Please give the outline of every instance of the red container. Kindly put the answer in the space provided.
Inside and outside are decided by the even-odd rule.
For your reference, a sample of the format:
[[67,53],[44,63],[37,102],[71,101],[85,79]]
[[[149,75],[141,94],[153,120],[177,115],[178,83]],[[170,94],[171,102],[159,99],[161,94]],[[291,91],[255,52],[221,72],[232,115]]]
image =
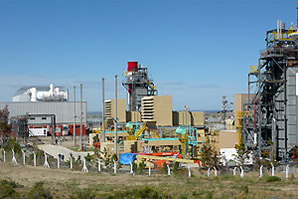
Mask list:
[[128,70],[127,68],[128,72],[137,72],[138,70],[138,62],[128,62]]

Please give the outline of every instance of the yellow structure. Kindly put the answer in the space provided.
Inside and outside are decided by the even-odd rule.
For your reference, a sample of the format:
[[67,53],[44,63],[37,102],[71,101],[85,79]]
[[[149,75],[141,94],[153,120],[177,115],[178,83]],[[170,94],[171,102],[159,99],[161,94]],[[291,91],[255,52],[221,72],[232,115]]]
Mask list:
[[[117,99],[117,114],[118,122],[121,123],[125,123],[126,121],[126,108],[125,99]],[[115,100],[113,99],[109,99],[111,100],[105,100],[105,115],[106,119],[110,119],[115,118]]]
[[172,96],[148,96],[142,98],[141,109],[141,117],[142,121],[151,122],[156,122],[157,127],[158,126],[172,126],[173,124],[172,111]]
[[133,131],[137,129],[127,129],[128,134],[129,134],[127,138],[129,140],[137,140],[141,134],[145,131],[146,127],[146,120],[141,127],[140,128],[140,129],[135,132]]

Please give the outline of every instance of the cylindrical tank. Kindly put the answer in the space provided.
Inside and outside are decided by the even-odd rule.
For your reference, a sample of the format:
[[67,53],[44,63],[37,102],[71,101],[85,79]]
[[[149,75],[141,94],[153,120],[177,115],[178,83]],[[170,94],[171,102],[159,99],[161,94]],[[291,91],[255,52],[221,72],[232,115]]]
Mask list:
[[138,70],[138,62],[128,62],[128,70],[127,68],[128,72],[137,72]]

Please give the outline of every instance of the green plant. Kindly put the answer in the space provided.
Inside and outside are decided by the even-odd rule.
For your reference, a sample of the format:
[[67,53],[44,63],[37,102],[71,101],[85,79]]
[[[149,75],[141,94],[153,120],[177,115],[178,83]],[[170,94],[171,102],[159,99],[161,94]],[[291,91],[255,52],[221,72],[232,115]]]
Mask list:
[[142,174],[143,174],[145,166],[146,166],[143,160],[141,163],[140,161],[137,171],[137,173],[141,175]]
[[166,174],[168,172],[167,169],[168,171],[167,165],[165,162],[162,166],[162,167],[161,171]]
[[272,182],[281,181],[281,178],[280,178],[276,176],[267,176],[266,178],[265,176],[265,181],[268,182]]
[[13,181],[9,181],[4,179],[0,181],[0,197],[1,199],[3,198],[7,198],[16,199],[20,198],[20,194],[15,191],[15,188],[18,188],[23,187],[23,186]]
[[219,168],[220,166],[220,160],[218,152],[215,149],[212,145],[211,146],[210,140],[207,136],[207,140],[204,144],[204,146],[200,155],[200,160],[204,165],[204,166],[208,168],[212,168],[214,167]]
[[174,162],[173,169],[172,171],[175,172],[177,172],[179,168],[179,162]]
[[112,192],[112,194],[109,194],[104,197],[105,198],[114,199],[122,198],[126,198],[145,199],[169,199],[173,198],[168,194],[158,190],[154,189],[151,187],[146,186],[144,187],[136,188],[131,190],[119,191]]
[[80,190],[74,193],[70,196],[70,199],[94,199],[96,198],[96,194],[93,190],[89,189],[84,189]]
[[15,152],[16,153],[22,153],[20,145],[18,144],[14,136],[13,138],[9,138],[5,143],[3,146],[3,147],[7,152],[11,152],[12,148]]
[[247,195],[249,191],[248,186],[246,185],[244,186],[242,186],[241,189],[245,195]]
[[33,187],[31,189],[27,195],[27,198],[30,199],[52,199],[53,197],[49,190],[45,188],[44,187],[44,183],[42,182],[39,182],[35,183]]
[[250,152],[246,149],[244,144],[243,143],[241,139],[240,143],[235,145],[236,150],[237,154],[235,155],[234,155],[236,159],[236,162],[241,165],[244,165],[245,159],[249,158],[249,154]]

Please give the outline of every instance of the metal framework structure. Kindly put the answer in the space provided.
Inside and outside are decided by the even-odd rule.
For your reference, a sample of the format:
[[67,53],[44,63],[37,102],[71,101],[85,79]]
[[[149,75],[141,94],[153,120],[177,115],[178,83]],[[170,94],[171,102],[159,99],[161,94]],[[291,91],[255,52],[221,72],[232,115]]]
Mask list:
[[30,131],[28,127],[28,122],[29,118],[34,117],[43,117],[50,118],[51,120],[51,141],[53,145],[54,143],[54,136],[56,128],[56,115],[54,114],[26,114],[28,115],[23,115],[11,118],[12,130],[12,135],[16,137],[17,139],[18,140],[23,139],[24,144],[28,142],[28,139],[30,135],[33,136]]
[[298,66],[297,54],[297,41],[288,36],[296,32],[292,24],[290,29],[286,31],[284,23],[278,20],[277,28],[266,32],[266,50],[260,52],[260,56],[257,66],[250,66],[250,72],[248,75],[248,99],[243,108],[242,119],[242,140],[246,147],[254,150],[260,157],[263,150],[271,151],[274,158],[278,160],[288,160],[290,148],[298,145],[297,128],[296,92],[296,74]]
[[149,79],[147,68],[143,66],[139,66],[138,67],[137,62],[128,62],[128,64],[132,63],[136,63],[136,67],[130,68],[129,66],[127,71],[124,71],[123,75],[125,78],[122,82],[122,84],[126,89],[128,93],[128,111],[140,111],[141,103],[141,99],[146,96],[153,96],[158,94],[158,92],[155,85],[154,84],[152,79]]

